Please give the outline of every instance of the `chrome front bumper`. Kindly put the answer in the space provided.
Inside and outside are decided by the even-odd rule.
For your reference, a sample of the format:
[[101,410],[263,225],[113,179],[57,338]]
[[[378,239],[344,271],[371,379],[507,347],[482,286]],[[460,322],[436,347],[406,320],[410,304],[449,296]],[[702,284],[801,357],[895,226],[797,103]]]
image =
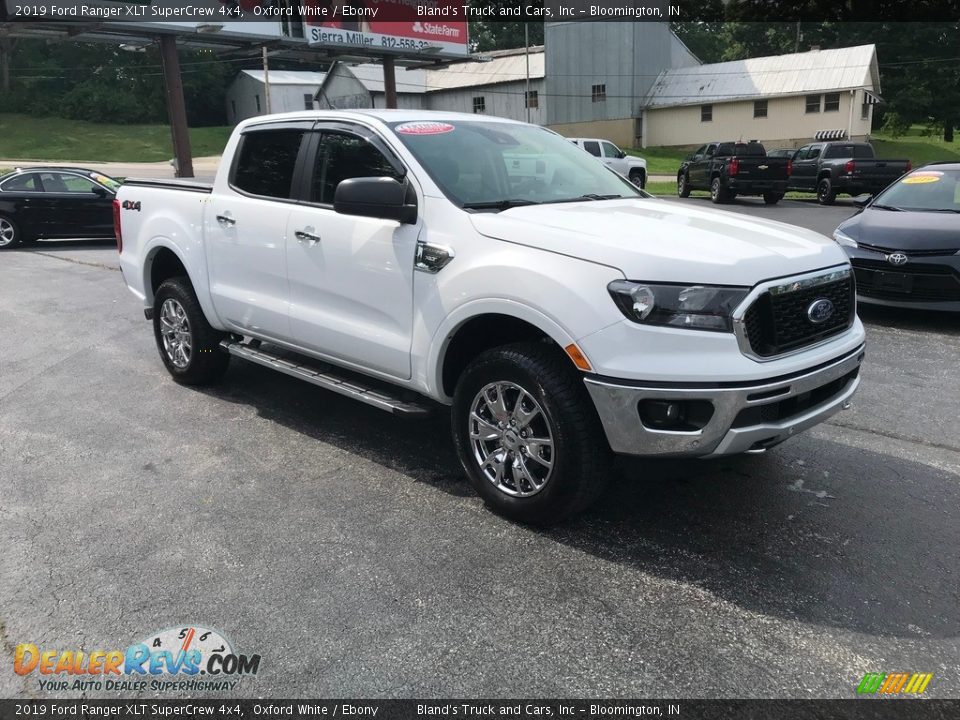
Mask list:
[[[859,371],[865,352],[862,347],[808,371],[756,383],[725,383],[676,385],[631,383],[604,378],[587,377],[585,382],[597,410],[612,449],[617,453],[644,456],[716,456],[763,451],[822,421],[847,407],[860,382]],[[639,402],[647,400],[707,401],[713,405],[713,413],[703,426],[695,430],[665,430],[648,427],[641,421]]]

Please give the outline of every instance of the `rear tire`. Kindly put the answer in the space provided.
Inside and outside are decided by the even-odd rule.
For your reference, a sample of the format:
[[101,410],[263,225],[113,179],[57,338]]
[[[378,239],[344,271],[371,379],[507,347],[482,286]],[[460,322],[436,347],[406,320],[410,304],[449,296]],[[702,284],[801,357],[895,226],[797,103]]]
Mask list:
[[690,196],[691,190],[688,177],[686,173],[679,173],[677,181],[677,189],[678,197],[683,198],[687,198]]
[[725,203],[730,199],[727,190],[722,185],[720,177],[718,176],[712,179],[710,191],[711,201],[716,204],[721,204]]
[[824,177],[818,182],[817,189],[817,198],[819,203],[823,205],[830,205],[834,204],[836,197],[836,192],[832,187],[832,183],[830,178]]
[[764,193],[763,198],[764,202],[768,205],[775,205],[783,198],[783,194],[779,193]]
[[23,236],[17,224],[13,219],[6,215],[0,215],[0,250],[5,250],[14,248],[20,245],[23,241]]
[[518,522],[550,526],[587,508],[606,485],[611,454],[599,421],[580,374],[557,348],[541,343],[524,342],[484,351],[466,368],[456,387],[451,417],[453,436],[460,460],[475,490],[495,512]]
[[154,332],[158,350],[166,368],[176,382],[186,385],[208,385],[220,378],[226,370],[229,363],[229,355],[218,345],[225,335],[208,324],[191,285],[187,277],[175,277],[162,282],[155,295],[153,318]]

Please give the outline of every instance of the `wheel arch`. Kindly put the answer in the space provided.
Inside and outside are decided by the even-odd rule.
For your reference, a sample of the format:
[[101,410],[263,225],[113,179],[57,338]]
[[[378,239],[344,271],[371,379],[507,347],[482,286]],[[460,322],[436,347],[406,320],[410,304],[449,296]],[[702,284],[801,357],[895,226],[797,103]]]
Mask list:
[[536,310],[512,301],[475,302],[467,309],[449,316],[441,328],[435,334],[430,353],[429,366],[432,370],[432,382],[436,395],[450,401],[457,381],[471,360],[485,350],[524,340],[540,340],[554,345],[561,351],[574,342],[574,338],[556,322]]
[[166,280],[172,277],[183,276],[189,281],[208,321],[211,325],[220,330],[226,329],[219,321],[206,287],[201,283],[204,279],[203,270],[191,269],[191,265],[179,247],[174,243],[164,238],[158,238],[153,241],[144,253],[142,285],[146,304],[152,306],[157,288]]

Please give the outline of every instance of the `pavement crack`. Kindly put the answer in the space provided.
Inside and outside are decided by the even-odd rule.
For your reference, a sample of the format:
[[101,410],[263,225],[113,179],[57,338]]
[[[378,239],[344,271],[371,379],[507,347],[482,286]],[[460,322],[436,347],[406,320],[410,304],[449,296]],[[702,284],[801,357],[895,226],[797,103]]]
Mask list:
[[960,447],[943,443],[934,442],[920,438],[894,433],[887,432],[873,428],[845,422],[839,422],[835,420],[828,420],[825,424],[843,428],[881,436],[891,439],[949,451],[951,452],[960,453]]
[[120,268],[103,263],[93,262],[55,255],[46,252],[36,251],[32,254],[42,256],[69,263],[97,268],[116,272],[120,272]]

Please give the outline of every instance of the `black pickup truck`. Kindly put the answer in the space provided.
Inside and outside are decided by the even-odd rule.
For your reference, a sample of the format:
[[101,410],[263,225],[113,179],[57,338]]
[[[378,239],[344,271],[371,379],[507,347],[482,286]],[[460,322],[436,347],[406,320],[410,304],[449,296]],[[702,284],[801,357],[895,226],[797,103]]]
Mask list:
[[740,195],[762,195],[766,204],[776,204],[785,195],[790,169],[790,159],[785,157],[768,157],[763,145],[753,141],[745,143],[729,141],[711,143],[701,147],[683,162],[678,172],[677,185],[679,198],[687,198],[692,190],[709,190],[713,203],[724,203]]
[[791,191],[816,192],[819,204],[832,205],[839,194],[859,195],[865,193],[876,194],[913,168],[907,159],[894,160],[877,159],[871,144],[845,141],[813,143],[799,148],[793,156],[793,166],[788,187]]

